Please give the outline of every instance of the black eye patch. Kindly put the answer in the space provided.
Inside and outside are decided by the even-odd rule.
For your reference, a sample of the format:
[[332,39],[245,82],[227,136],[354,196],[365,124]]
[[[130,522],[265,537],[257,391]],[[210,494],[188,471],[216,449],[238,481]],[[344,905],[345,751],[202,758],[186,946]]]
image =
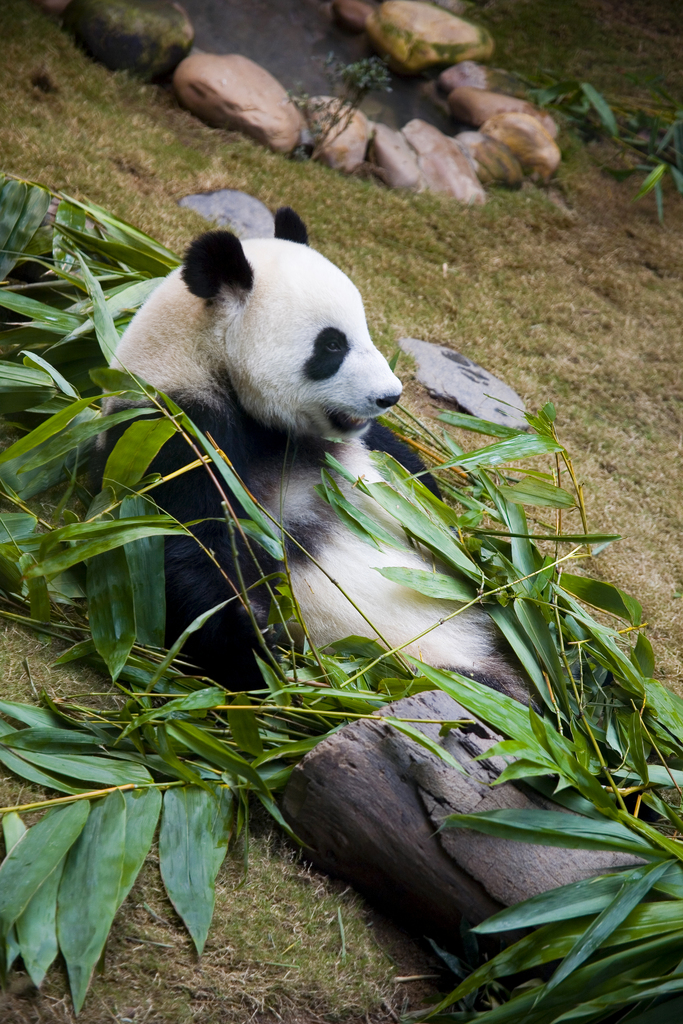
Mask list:
[[318,381],[330,378],[339,370],[349,349],[349,345],[346,335],[335,327],[327,327],[320,331],[315,341],[313,353],[304,366],[305,375],[311,380]]

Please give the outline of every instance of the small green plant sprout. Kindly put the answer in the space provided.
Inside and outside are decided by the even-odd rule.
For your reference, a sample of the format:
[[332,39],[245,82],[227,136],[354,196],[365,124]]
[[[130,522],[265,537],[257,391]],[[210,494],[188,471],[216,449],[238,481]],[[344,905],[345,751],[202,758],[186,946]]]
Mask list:
[[330,52],[324,62],[327,76],[335,95],[332,101],[305,97],[304,109],[313,139],[312,159],[318,158],[324,147],[335,140],[349,125],[356,111],[367,94],[373,91],[389,92],[391,77],[385,62],[377,56],[362,59],[346,65]]
[[609,102],[590,83],[574,81],[552,82],[531,91],[530,96],[539,106],[552,106],[566,116],[584,135],[608,137],[622,152],[625,166],[604,168],[620,181],[639,172],[646,175],[635,197],[635,201],[654,191],[659,221],[663,223],[663,180],[667,174],[672,178],[678,192],[683,196],[683,105],[662,87],[657,78],[642,82],[633,76],[627,76],[632,83],[648,87],[652,98],[648,105],[624,99]]

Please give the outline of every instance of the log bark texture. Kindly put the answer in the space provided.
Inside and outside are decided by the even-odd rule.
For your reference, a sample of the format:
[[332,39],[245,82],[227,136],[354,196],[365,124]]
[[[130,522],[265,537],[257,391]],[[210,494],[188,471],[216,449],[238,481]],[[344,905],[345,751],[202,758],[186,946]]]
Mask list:
[[[306,853],[315,866],[348,882],[384,910],[433,937],[451,935],[463,916],[470,924],[477,924],[496,911],[541,892],[637,862],[627,855],[545,847],[497,838],[461,828],[436,832],[446,815],[502,808],[560,808],[521,784],[489,785],[505,767],[500,758],[472,761],[502,738],[480,722],[454,729],[440,740],[438,724],[413,724],[432,739],[442,744],[468,771],[464,775],[383,721],[362,720],[348,725],[321,743],[296,766],[285,791],[282,808],[289,825],[308,846]],[[474,717],[442,691],[431,691],[396,702],[381,712],[398,718],[452,720]]]

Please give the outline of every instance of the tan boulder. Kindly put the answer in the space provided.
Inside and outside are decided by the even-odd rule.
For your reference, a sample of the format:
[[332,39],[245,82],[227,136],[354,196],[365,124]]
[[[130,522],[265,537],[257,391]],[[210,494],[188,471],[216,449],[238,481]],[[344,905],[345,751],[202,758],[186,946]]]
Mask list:
[[386,58],[392,70],[404,74],[416,74],[427,68],[474,58],[486,60],[492,55],[494,46],[492,38],[486,29],[456,16],[434,5],[413,0],[388,0],[373,11],[366,21],[366,30],[374,47],[380,55]]
[[484,204],[486,197],[483,188],[476,175],[473,164],[467,154],[460,148],[455,140],[445,135],[433,126],[419,119],[413,119],[404,126],[401,133],[417,154],[418,165],[422,174],[425,186],[432,191],[446,193],[466,204]]
[[465,86],[500,93],[525,100],[527,94],[525,85],[517,76],[501,69],[492,68],[468,59],[442,71],[437,80],[439,88],[446,95],[456,88]]
[[524,113],[502,113],[489,118],[481,127],[481,132],[505,144],[517,158],[525,171],[535,174],[543,180],[549,179],[558,167],[561,159],[560,149],[536,118]]
[[342,107],[339,123],[334,124],[339,108],[339,100],[328,96],[317,96],[308,101],[308,118],[314,139],[319,138],[321,132],[327,135],[322,145],[316,144],[314,152],[316,159],[334,169],[350,174],[364,161],[371,133],[371,127],[368,118],[359,110],[354,111],[347,125],[347,115]]
[[456,141],[468,154],[474,162],[477,176],[482,183],[495,182],[513,188],[519,187],[523,179],[523,173],[521,165],[510,149],[504,143],[478,132],[462,132],[455,137]]
[[557,137],[558,129],[552,117],[527,101],[483,89],[465,86],[452,89],[448,96],[448,103],[452,114],[459,121],[479,127],[489,118],[501,113],[524,113],[536,118],[552,138]]
[[375,126],[370,155],[373,163],[383,170],[385,183],[392,188],[403,188],[419,192],[425,186],[416,153],[401,132],[395,131],[378,122]]
[[188,57],[179,64],[173,76],[173,87],[180,103],[209,125],[241,131],[277,152],[289,152],[298,144],[300,133],[305,124],[303,117],[279,82],[263,68],[246,57],[236,54],[224,55],[196,54]]
[[374,7],[360,0],[332,0],[331,10],[335,21],[343,29],[356,34],[361,34],[365,29],[365,24],[369,15],[373,12]]

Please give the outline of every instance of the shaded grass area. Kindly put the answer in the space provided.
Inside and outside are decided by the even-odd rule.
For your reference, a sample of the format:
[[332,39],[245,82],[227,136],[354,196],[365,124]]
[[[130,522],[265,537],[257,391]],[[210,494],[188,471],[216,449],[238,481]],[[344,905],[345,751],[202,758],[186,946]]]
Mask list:
[[[530,187],[515,194],[494,192],[484,209],[465,210],[444,196],[400,196],[365,180],[345,179],[318,165],[293,163],[260,149],[239,136],[207,128],[176,107],[170,94],[91,64],[58,28],[26,0],[0,5],[2,126],[0,130],[2,169],[90,198],[180,250],[206,225],[196,214],[175,204],[186,193],[224,187],[245,189],[272,207],[290,203],[307,220],[313,244],[351,275],[365,298],[372,336],[388,355],[403,334],[452,345],[515,386],[531,409],[550,399],[558,406],[560,430],[585,481],[591,529],[622,534],[625,539],[602,554],[592,569],[642,600],[662,679],[683,689],[683,601],[673,596],[683,590],[681,449],[683,445],[683,365],[681,272],[683,268],[683,206],[667,195],[665,226],[658,227],[652,197],[632,206],[633,183],[618,184],[598,171],[606,154],[599,146],[583,148],[564,131],[560,139],[565,159],[558,181],[548,193]],[[80,1019],[90,1024],[128,1016],[137,1021],[243,1021],[262,1008],[277,1008],[292,1022],[372,1013],[389,1020],[381,1005],[395,999],[394,975],[431,972],[413,948],[397,968],[376,944],[359,901],[308,875],[288,857],[263,827],[252,848],[250,881],[237,889],[240,861],[232,860],[221,877],[211,945],[199,967],[150,871],[141,878],[116,928],[102,979],[97,981]],[[680,3],[497,0],[480,13],[498,38],[498,63],[529,74],[545,66],[561,77],[586,78],[605,91],[624,88],[622,70],[664,74],[671,89],[681,89]],[[83,670],[50,670],[54,650],[10,626],[3,632],[0,666],[3,695],[29,700],[43,685],[58,693],[102,691],[101,679]],[[12,995],[2,1011],[7,1021],[69,1021],[64,977],[56,971],[40,1004]],[[438,408],[413,381],[413,368],[405,356],[398,362],[412,409],[431,416]],[[7,779],[2,790],[3,805],[28,799],[29,787]],[[336,912],[340,904],[352,957],[342,968]],[[274,968],[267,961],[286,962],[296,951],[300,969]],[[143,901],[172,926],[162,925],[142,907]]]

